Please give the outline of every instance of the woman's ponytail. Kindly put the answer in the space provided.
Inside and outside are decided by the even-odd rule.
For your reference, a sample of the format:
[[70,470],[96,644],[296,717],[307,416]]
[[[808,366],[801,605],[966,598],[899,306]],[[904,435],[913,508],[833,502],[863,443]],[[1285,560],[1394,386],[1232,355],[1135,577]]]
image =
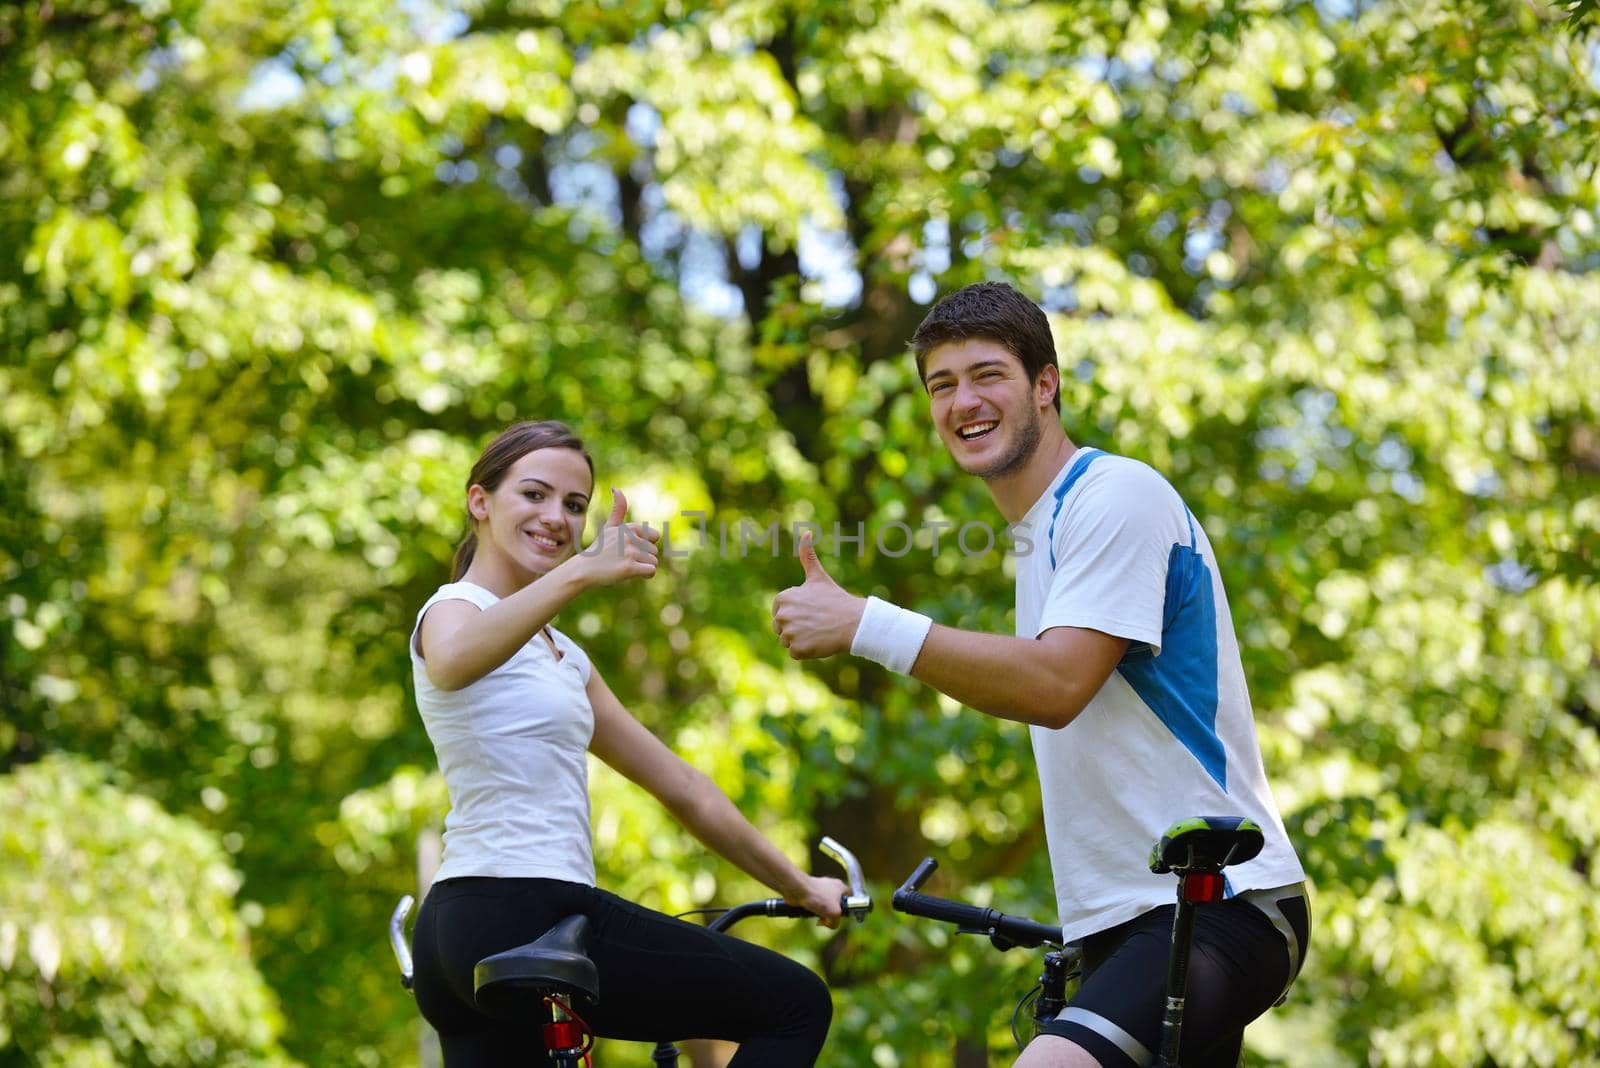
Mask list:
[[477,545],[477,539],[475,530],[469,530],[456,549],[453,560],[451,582],[460,581],[470,566],[474,556]]

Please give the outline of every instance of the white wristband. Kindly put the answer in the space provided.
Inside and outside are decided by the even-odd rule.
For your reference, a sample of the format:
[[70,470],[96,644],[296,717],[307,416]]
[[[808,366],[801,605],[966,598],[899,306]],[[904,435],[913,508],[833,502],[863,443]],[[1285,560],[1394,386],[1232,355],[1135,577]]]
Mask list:
[[851,644],[851,653],[872,661],[901,674],[910,673],[933,622],[931,618],[902,608],[875,597],[869,597]]

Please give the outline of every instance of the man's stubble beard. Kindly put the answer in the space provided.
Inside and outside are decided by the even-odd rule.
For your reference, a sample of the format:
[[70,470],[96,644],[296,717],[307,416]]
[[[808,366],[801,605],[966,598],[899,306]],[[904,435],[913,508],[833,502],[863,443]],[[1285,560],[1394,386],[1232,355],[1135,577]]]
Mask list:
[[1019,428],[1018,435],[1011,449],[987,467],[967,472],[986,481],[1004,477],[1018,471],[1032,458],[1042,439],[1042,421],[1038,411],[1032,411],[1032,417]]

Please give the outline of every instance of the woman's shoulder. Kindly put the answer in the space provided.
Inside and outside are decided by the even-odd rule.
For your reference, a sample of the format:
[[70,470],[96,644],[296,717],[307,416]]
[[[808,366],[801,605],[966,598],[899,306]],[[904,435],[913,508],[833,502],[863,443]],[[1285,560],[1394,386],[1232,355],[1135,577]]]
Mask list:
[[441,586],[419,607],[409,643],[410,650],[414,660],[421,661],[421,638],[424,619],[433,608],[443,602],[460,601],[470,603],[479,611],[487,609],[499,599],[491,592],[473,583],[461,582],[451,582]]
[[489,590],[470,582],[456,581],[441,585],[428,599],[422,607],[422,612],[442,601],[451,600],[460,600],[469,602],[481,609],[485,609],[498,602],[499,598]]

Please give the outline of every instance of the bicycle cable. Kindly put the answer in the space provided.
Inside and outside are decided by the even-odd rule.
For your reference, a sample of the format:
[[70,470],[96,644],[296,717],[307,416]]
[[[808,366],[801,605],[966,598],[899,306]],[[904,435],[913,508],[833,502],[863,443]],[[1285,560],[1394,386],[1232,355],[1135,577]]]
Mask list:
[[1020,999],[1013,1012],[1010,1025],[1013,1040],[1019,1050],[1023,1049],[1025,1045],[1017,1029],[1017,1022],[1024,1008],[1032,1005],[1042,993],[1043,987],[1042,983],[1036,985]]
[[569,999],[558,994],[545,994],[544,1001],[546,1006],[556,1006],[577,1025],[575,1030],[582,1040],[578,1053],[587,1068],[593,1068],[592,1053],[595,1041],[595,1036],[591,1027],[587,1022],[573,1007]]

